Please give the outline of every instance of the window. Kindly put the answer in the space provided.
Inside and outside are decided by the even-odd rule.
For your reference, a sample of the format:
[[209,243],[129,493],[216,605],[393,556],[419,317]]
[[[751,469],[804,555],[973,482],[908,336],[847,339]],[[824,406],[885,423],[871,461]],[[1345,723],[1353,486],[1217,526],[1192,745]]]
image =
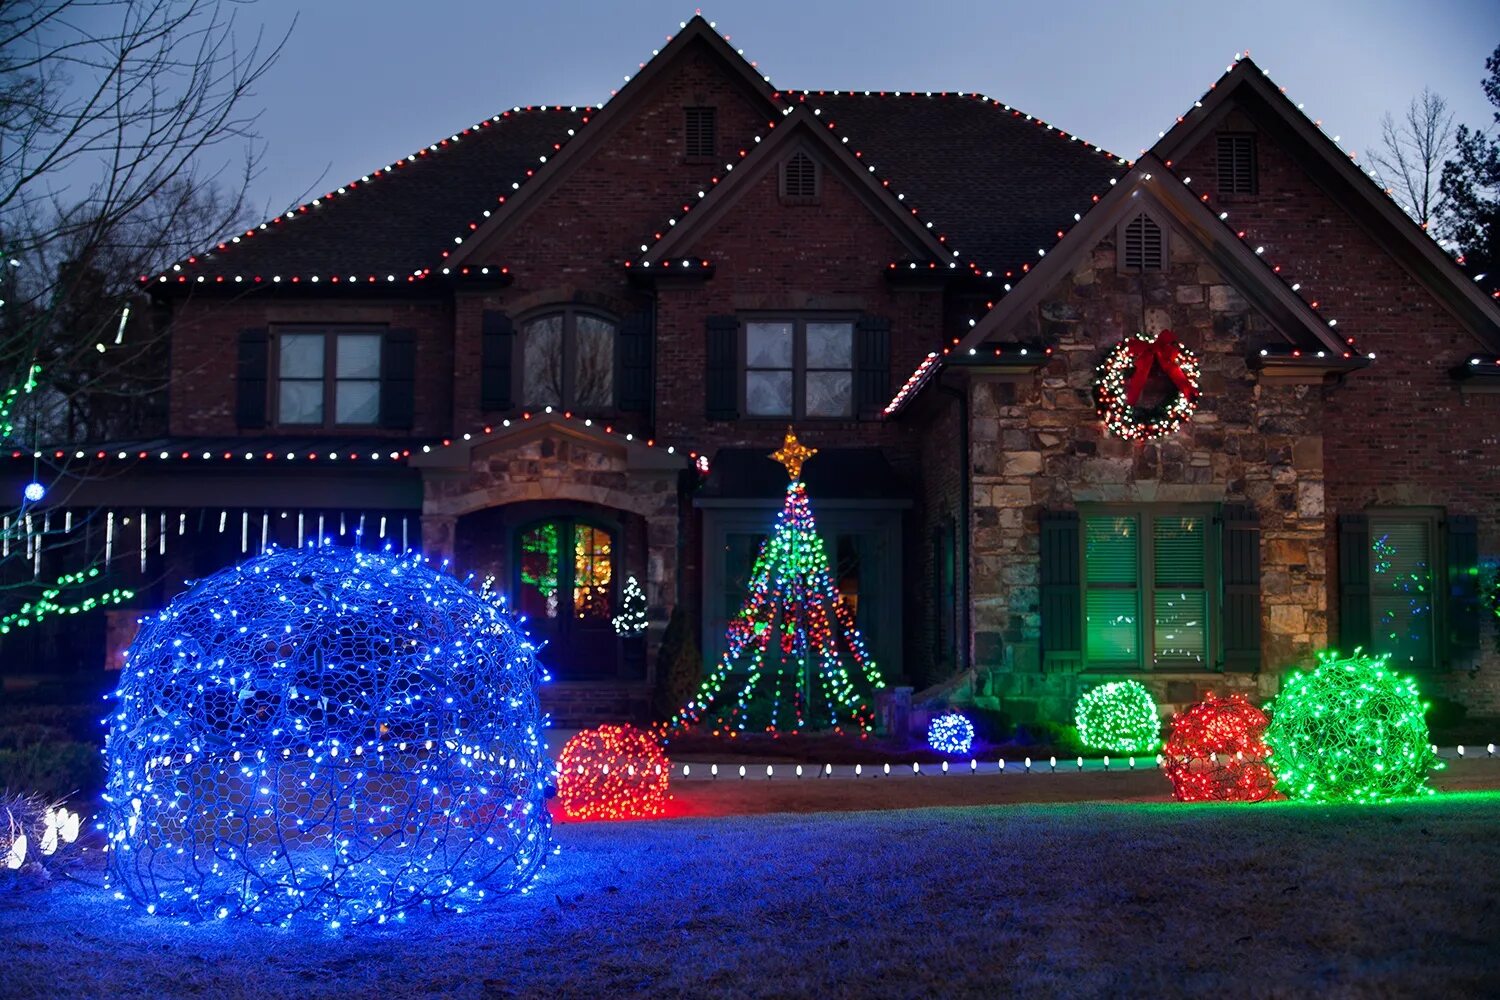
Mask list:
[[1144,508],[1094,511],[1083,516],[1084,641],[1086,662],[1092,666],[1203,669],[1211,662],[1211,583],[1216,571],[1210,540],[1213,520],[1208,509]]
[[380,421],[381,333],[373,331],[291,330],[277,333],[276,422],[282,425],[335,426],[374,425]]
[[755,418],[837,418],[853,416],[853,320],[844,319],[796,319],[755,319],[744,324],[744,413]]
[[1167,257],[1166,235],[1160,224],[1143,212],[1130,219],[1122,228],[1118,238],[1120,271],[1136,273],[1165,270]]
[[717,154],[716,133],[716,109],[711,107],[687,107],[685,111],[685,157],[690,160],[713,160]]
[[1369,521],[1369,570],[1371,613],[1370,639],[1374,652],[1389,654],[1393,665],[1409,668],[1432,667],[1435,661],[1435,581],[1437,525],[1436,517],[1413,513],[1371,514]]
[[781,198],[786,204],[811,204],[817,201],[819,193],[819,174],[817,162],[805,152],[799,151],[794,153],[783,162],[781,173]]
[[524,405],[534,407],[552,405],[587,411],[611,410],[615,404],[616,325],[613,321],[594,314],[569,309],[529,318],[520,325],[520,332],[523,362],[521,368],[521,398]]
[[1254,134],[1242,132],[1224,132],[1217,136],[1218,190],[1220,194],[1253,194],[1257,192],[1256,148]]

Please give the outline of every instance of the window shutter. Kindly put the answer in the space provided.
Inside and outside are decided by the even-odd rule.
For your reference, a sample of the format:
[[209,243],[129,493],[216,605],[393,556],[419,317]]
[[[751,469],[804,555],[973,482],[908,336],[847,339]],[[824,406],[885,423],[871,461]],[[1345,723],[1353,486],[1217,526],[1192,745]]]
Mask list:
[[651,397],[651,373],[654,326],[652,310],[648,309],[624,317],[619,328],[620,363],[621,379],[619,395],[619,406],[622,411],[644,413],[649,413]]
[[817,200],[818,192],[818,167],[816,161],[804,152],[799,151],[794,153],[782,164],[782,196],[784,200],[795,203],[811,203]]
[[1448,589],[1447,615],[1448,631],[1447,654],[1450,661],[1477,653],[1480,643],[1480,618],[1478,538],[1478,519],[1471,515],[1449,515],[1446,526]]
[[1371,621],[1369,563],[1369,531],[1368,516],[1361,514],[1347,514],[1339,516],[1339,644],[1344,655],[1350,655],[1355,647],[1371,648]]
[[481,410],[498,411],[511,409],[513,405],[512,392],[512,374],[515,333],[511,319],[505,312],[485,310],[482,315],[481,340]]
[[267,329],[263,328],[241,329],[238,340],[236,386],[236,426],[241,429],[263,429],[267,423],[269,349]]
[[856,415],[862,419],[878,419],[890,400],[890,320],[881,317],[865,316],[857,322],[855,354],[855,401]]
[[414,329],[391,329],[383,336],[380,365],[380,426],[393,429],[411,429],[414,422],[414,403],[416,354],[416,337]]
[[706,398],[706,418],[713,420],[732,420],[738,418],[738,338],[739,322],[736,316],[709,316],[706,325],[707,376],[705,380]]
[[1135,272],[1160,271],[1165,268],[1165,243],[1162,228],[1152,219],[1143,212],[1128,222],[1124,231],[1124,269]]
[[1256,194],[1256,160],[1255,135],[1251,133],[1220,133],[1217,140],[1217,160],[1219,193],[1224,194]]
[[1222,529],[1223,619],[1221,631],[1224,668],[1231,671],[1256,671],[1260,670],[1261,634],[1261,598],[1260,527],[1257,509],[1248,505],[1231,505],[1224,507]]
[[715,157],[717,149],[716,136],[716,109],[712,107],[687,107],[685,111],[685,156],[690,159],[710,159]]
[[1040,560],[1040,616],[1043,669],[1075,669],[1081,664],[1082,654],[1081,630],[1081,589],[1079,577],[1080,547],[1080,523],[1077,511],[1048,511],[1041,514]]

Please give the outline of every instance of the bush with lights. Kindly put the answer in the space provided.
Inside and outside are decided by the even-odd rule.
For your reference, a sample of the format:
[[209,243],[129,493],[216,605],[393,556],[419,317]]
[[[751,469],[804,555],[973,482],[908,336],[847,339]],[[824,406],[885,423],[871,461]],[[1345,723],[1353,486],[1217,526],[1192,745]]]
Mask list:
[[1270,706],[1271,723],[1265,735],[1280,790],[1289,797],[1322,801],[1382,801],[1403,796],[1432,793],[1426,785],[1427,772],[1443,766],[1430,746],[1424,703],[1413,680],[1390,669],[1385,656],[1367,656],[1358,651],[1346,659],[1333,650],[1320,653],[1318,666],[1310,673],[1292,673]]
[[154,912],[288,925],[294,918],[316,917],[333,927],[398,919],[417,905],[463,909],[487,897],[526,887],[546,859],[551,823],[545,804],[551,770],[545,754],[536,686],[545,677],[529,640],[504,608],[416,558],[325,547],[274,551],[203,579],[143,624],[126,657],[107,734],[106,825],[110,886]]
[[669,797],[670,763],[656,737],[631,725],[605,725],[579,732],[566,743],[558,759],[557,801],[565,816],[574,819],[637,819],[662,815]]
[[934,717],[929,724],[927,734],[928,745],[934,750],[942,753],[956,755],[969,753],[973,745],[975,734],[974,726],[968,718],[959,713],[950,712]]
[[1079,738],[1083,745],[1096,750],[1129,754],[1148,754],[1156,752],[1160,744],[1160,719],[1156,704],[1145,686],[1134,680],[1107,683],[1090,690],[1077,703],[1075,717]]
[[1275,778],[1267,761],[1270,752],[1263,739],[1269,719],[1240,692],[1221,698],[1210,692],[1204,700],[1172,718],[1170,734],[1162,751],[1164,772],[1173,785],[1174,797],[1180,801],[1261,801],[1275,793]]

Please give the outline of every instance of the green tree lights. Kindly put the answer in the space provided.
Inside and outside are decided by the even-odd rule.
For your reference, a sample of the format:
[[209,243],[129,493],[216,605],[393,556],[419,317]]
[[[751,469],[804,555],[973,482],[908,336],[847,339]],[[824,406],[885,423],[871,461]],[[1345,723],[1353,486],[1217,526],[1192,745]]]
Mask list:
[[1269,707],[1272,721],[1265,738],[1272,751],[1270,763],[1278,778],[1278,789],[1289,797],[1321,801],[1383,801],[1400,796],[1433,793],[1426,785],[1427,771],[1443,766],[1430,747],[1424,704],[1413,679],[1390,670],[1385,656],[1366,656],[1358,649],[1348,659],[1333,651],[1319,653],[1319,666],[1309,674],[1293,673]]
[[1075,715],[1080,740],[1084,745],[1097,750],[1131,754],[1155,753],[1160,746],[1160,720],[1154,700],[1145,686],[1135,680],[1105,683],[1087,692],[1078,702]]

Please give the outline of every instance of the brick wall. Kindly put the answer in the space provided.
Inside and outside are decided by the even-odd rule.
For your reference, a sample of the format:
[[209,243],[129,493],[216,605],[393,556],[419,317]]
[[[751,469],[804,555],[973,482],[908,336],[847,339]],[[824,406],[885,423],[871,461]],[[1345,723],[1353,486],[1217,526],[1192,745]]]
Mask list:
[[[1482,346],[1455,318],[1362,228],[1358,221],[1310,179],[1296,157],[1263,134],[1258,135],[1259,195],[1213,200],[1283,270],[1343,333],[1356,337],[1356,349],[1378,355],[1372,367],[1328,393],[1324,436],[1328,511],[1324,544],[1329,568],[1330,636],[1338,636],[1336,515],[1375,506],[1439,506],[1451,513],[1477,515],[1481,559],[1500,555],[1500,395],[1464,394],[1448,372]],[[1500,656],[1493,651],[1494,620],[1485,623],[1480,657],[1423,680],[1423,691],[1463,699],[1474,713],[1500,713]],[[1180,170],[1205,192],[1218,190],[1213,137],[1180,158]],[[1225,127],[1251,131],[1255,124],[1236,111]]]

